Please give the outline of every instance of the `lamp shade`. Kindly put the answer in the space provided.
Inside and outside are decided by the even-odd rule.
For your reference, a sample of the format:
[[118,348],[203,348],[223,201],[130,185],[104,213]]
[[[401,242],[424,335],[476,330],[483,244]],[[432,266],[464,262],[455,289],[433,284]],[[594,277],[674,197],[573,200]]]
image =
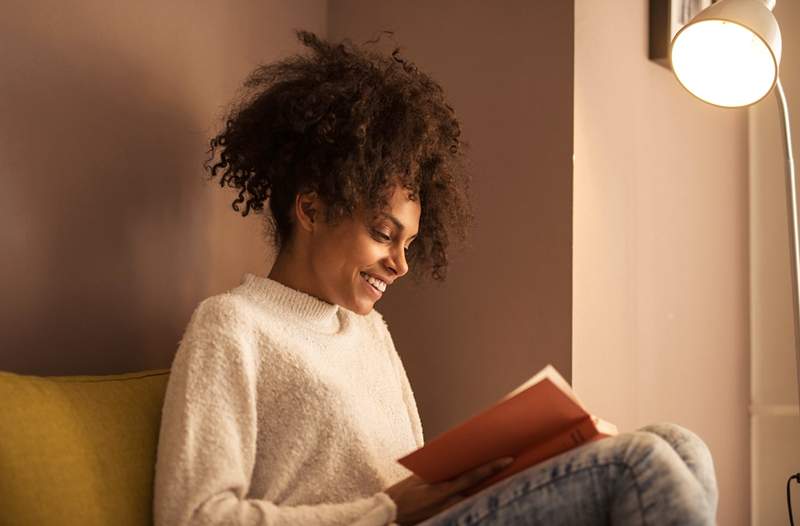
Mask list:
[[726,107],[737,107],[750,105],[762,99],[771,91],[777,80],[782,48],[779,26],[772,12],[762,0],[721,0],[702,11],[676,33],[671,43],[670,56],[673,70],[679,82],[692,94],[710,104]]

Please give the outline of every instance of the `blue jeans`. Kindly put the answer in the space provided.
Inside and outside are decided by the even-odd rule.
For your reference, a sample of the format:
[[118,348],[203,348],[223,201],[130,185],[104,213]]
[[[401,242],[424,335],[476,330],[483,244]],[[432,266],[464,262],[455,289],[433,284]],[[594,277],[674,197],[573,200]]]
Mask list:
[[566,525],[715,525],[718,493],[712,457],[705,443],[694,433],[676,424],[664,423],[644,427],[638,430],[590,442],[517,473],[463,500],[418,524],[427,526]]

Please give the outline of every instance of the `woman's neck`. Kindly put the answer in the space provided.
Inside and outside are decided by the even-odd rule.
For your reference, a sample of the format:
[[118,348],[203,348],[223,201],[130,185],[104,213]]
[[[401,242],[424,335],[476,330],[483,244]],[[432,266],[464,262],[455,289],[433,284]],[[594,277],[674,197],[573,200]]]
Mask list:
[[279,254],[268,276],[269,278],[286,286],[313,296],[328,303],[332,303],[321,296],[317,291],[310,273],[305,263],[305,259],[299,257],[298,253],[294,251],[282,250]]

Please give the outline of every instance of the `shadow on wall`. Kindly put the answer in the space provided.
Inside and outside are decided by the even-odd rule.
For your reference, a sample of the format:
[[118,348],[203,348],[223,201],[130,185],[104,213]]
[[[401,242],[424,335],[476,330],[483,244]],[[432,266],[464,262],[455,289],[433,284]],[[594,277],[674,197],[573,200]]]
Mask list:
[[196,301],[190,283],[205,280],[200,260],[205,257],[198,202],[205,200],[202,167],[206,130],[192,120],[190,109],[181,97],[180,75],[154,57],[136,57],[112,42],[106,42],[89,28],[49,28],[30,13],[15,13],[0,24],[5,39],[0,56],[0,150],[4,177],[0,203],[0,228],[3,250],[0,256],[0,278],[4,299],[0,316],[0,369],[25,374],[99,374],[169,366],[162,361],[172,355],[152,346],[176,343]]

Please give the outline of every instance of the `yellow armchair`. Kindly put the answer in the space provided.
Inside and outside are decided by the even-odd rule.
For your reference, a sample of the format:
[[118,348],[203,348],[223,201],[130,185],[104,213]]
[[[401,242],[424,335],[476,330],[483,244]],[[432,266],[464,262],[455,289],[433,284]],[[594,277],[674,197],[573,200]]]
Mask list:
[[170,369],[156,369],[132,373],[98,376],[29,376],[0,371],[0,526],[56,525],[107,526],[140,526],[152,524],[153,481],[162,405]]

